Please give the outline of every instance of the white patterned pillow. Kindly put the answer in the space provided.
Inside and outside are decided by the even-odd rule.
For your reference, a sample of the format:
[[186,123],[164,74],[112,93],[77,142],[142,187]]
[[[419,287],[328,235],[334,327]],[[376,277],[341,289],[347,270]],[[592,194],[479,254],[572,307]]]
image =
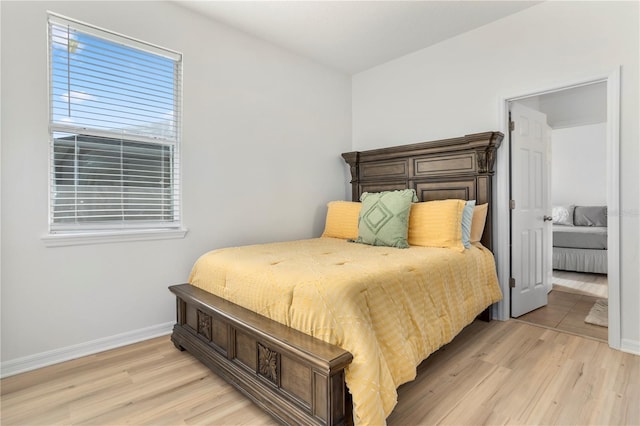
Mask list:
[[573,219],[573,215],[575,207],[574,205],[571,205],[567,207],[561,206],[557,206],[553,207],[552,214],[553,222],[554,224],[574,226]]

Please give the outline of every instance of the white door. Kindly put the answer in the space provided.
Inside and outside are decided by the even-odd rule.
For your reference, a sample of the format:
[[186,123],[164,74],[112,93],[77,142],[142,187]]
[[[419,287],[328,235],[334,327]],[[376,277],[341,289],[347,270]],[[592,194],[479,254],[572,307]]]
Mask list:
[[546,115],[517,103],[512,103],[510,110],[514,128],[511,132],[511,198],[514,203],[512,207],[511,256],[511,275],[513,279],[511,291],[511,317],[517,317],[547,304],[547,297],[551,272],[551,212],[549,184],[550,130],[546,120]]

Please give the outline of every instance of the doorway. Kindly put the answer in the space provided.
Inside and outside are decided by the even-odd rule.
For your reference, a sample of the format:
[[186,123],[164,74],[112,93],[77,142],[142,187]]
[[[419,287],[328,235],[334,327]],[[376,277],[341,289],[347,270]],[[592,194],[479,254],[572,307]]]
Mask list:
[[[620,313],[619,264],[620,260],[619,245],[619,177],[617,172],[619,168],[619,116],[620,72],[618,68],[608,75],[600,78],[547,90],[532,92],[520,96],[504,97],[501,109],[504,120],[504,134],[509,134],[508,106],[513,101],[539,102],[541,97],[554,94],[558,97],[571,94],[568,90],[599,84],[601,88],[606,86],[606,103],[600,103],[600,108],[606,111],[605,137],[606,165],[606,206],[608,206],[608,242],[607,276],[609,309],[608,318],[609,323],[608,336],[609,345],[614,348],[620,348]],[[506,320],[511,317],[511,292],[509,287],[511,272],[511,213],[508,208],[497,210],[496,216],[499,226],[496,237],[500,244],[497,253],[498,270],[505,300],[494,311],[498,319]],[[496,202],[500,205],[510,206],[511,181],[509,177],[510,155],[512,155],[508,146],[499,155],[497,162],[497,185]],[[558,278],[568,280],[572,278],[553,277],[552,281]],[[587,282],[588,280],[573,279],[577,281]],[[517,261],[514,256],[513,261]]]
[[[529,97],[510,102],[510,111],[514,125],[511,130],[512,166],[512,196],[521,204],[517,191],[523,181],[533,187],[542,186],[532,198],[527,211],[542,220],[531,219],[534,232],[525,233],[539,236],[537,243],[527,238],[531,243],[529,269],[544,265],[544,273],[531,273],[531,277],[540,279],[514,294],[520,287],[512,288],[512,316],[524,321],[607,341],[608,318],[606,198],[606,82],[594,83]],[[542,121],[541,139],[546,138],[546,145],[541,147],[538,157],[547,163],[537,166],[547,175],[536,179],[533,167],[513,167],[523,162],[518,157],[527,151],[527,159],[534,152],[531,143],[522,149],[523,130],[518,127],[528,127],[530,122]],[[519,269],[526,260],[513,255],[523,253],[518,237],[522,232],[520,221],[523,209],[513,208],[512,212],[512,258],[512,277],[521,276]],[[543,295],[521,294],[520,291],[536,292],[535,284]],[[537,211],[533,205],[536,198],[540,198]],[[590,217],[592,212],[598,212],[602,217]],[[522,309],[522,299],[531,307]],[[533,252],[538,252],[542,259],[537,259]],[[536,250],[536,244],[545,245]]]

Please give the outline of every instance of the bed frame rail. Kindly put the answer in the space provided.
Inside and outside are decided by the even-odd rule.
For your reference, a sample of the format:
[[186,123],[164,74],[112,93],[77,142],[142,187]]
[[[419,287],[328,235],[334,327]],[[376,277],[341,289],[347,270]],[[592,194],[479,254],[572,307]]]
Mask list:
[[352,423],[352,414],[346,389],[344,368],[353,360],[349,352],[271,320],[191,285],[181,284],[168,288],[177,296],[177,320],[171,339],[178,349],[187,351],[277,419],[285,424],[308,425],[343,425]]

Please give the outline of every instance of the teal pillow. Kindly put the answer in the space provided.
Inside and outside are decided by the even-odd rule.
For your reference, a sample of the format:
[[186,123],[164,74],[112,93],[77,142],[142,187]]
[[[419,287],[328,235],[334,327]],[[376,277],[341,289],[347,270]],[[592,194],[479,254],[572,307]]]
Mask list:
[[462,241],[465,248],[470,248],[471,246],[470,238],[472,218],[473,218],[473,213],[476,202],[475,200],[470,200],[466,202],[463,212],[462,219],[461,227],[462,225]]
[[358,237],[355,242],[371,245],[404,248],[410,247],[407,241],[409,217],[412,202],[418,201],[415,190],[408,189],[406,190],[387,191],[376,193],[363,193],[360,199],[362,206],[358,221]]

